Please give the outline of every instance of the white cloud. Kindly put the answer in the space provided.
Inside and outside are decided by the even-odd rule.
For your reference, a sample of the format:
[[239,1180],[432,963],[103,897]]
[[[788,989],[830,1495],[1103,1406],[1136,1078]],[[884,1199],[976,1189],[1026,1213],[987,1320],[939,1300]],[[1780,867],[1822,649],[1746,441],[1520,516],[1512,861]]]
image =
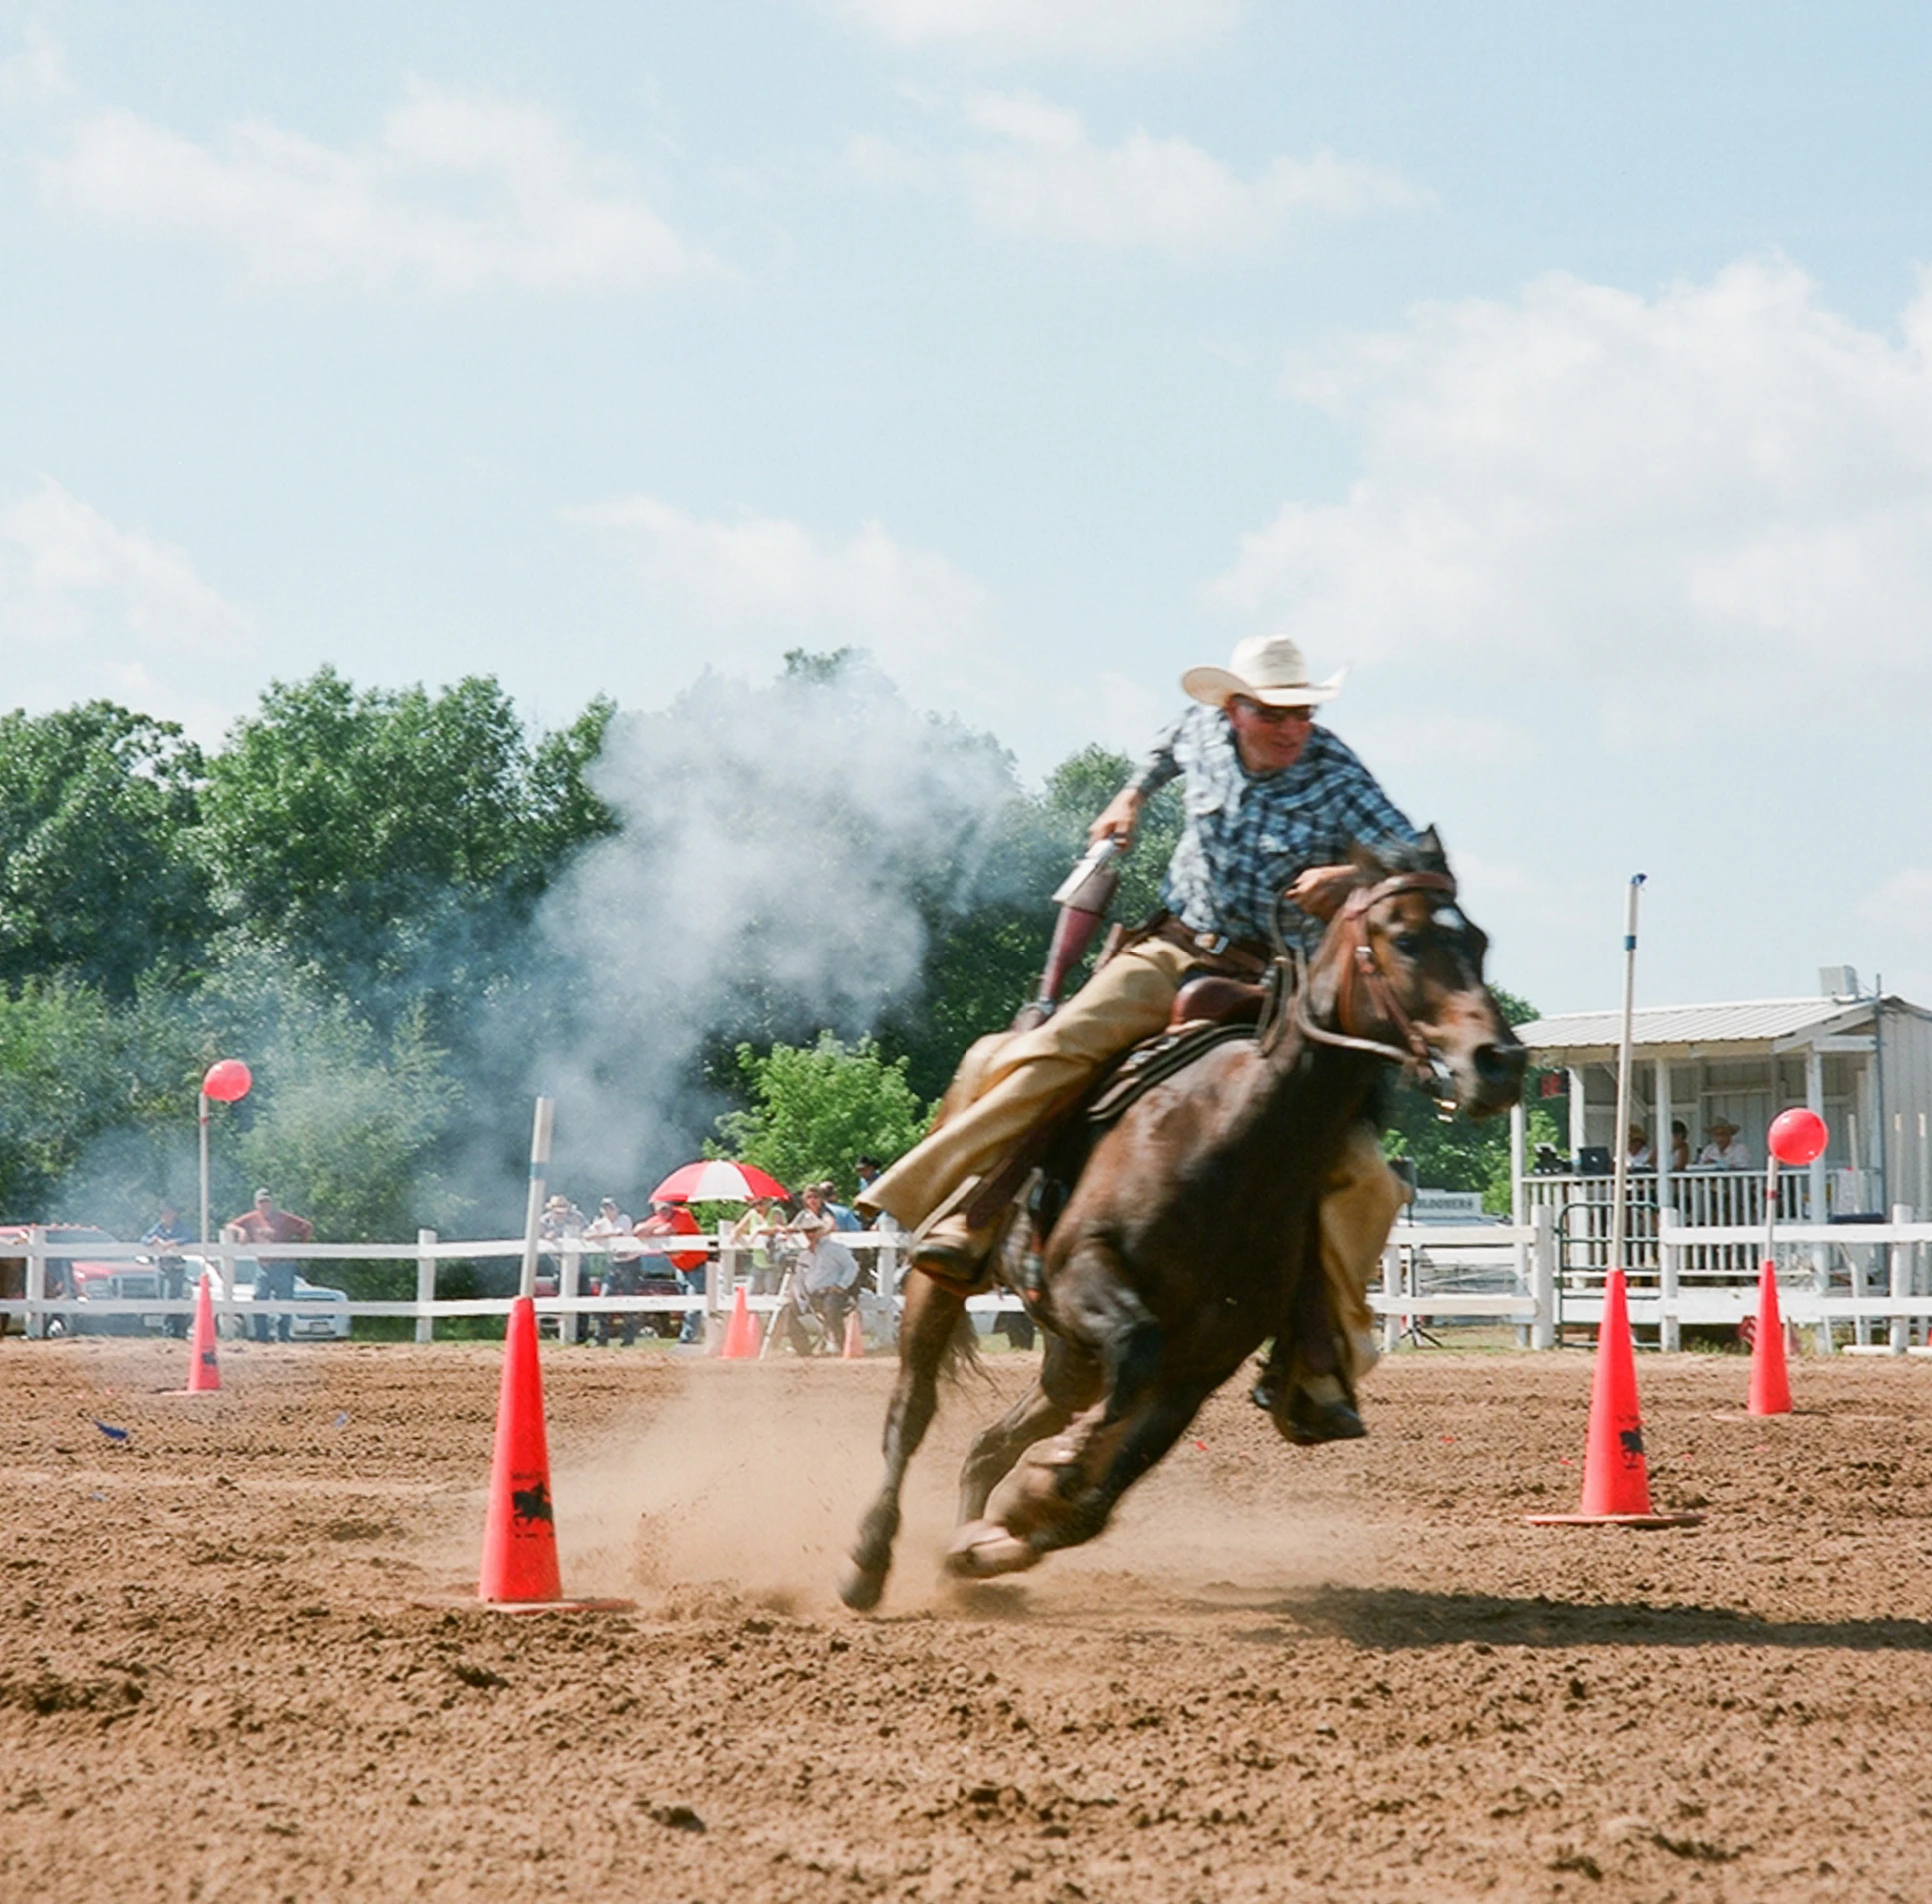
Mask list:
[[1242,12],[1242,0],[836,0],[838,13],[901,47],[944,45],[1002,54],[1021,55],[1075,53],[1130,58],[1170,50],[1216,37]]
[[44,26],[30,22],[24,31],[22,50],[0,61],[0,102],[42,101],[61,98],[72,91],[63,47]]
[[1349,218],[1426,203],[1426,197],[1390,169],[1348,161],[1324,150],[1307,159],[1273,157],[1251,177],[1244,177],[1187,139],[1135,131],[1112,148],[1094,144],[1077,114],[1026,94],[981,94],[967,103],[967,122],[983,141],[959,161],[967,198],[979,221],[998,230],[1119,248],[1147,246],[1179,254],[1259,245],[1295,218]]
[[1891,876],[1857,904],[1858,917],[1875,927],[1893,932],[1909,939],[1932,943],[1932,868],[1904,868]]
[[119,225],[198,238],[236,253],[248,280],[275,285],[345,282],[368,288],[407,283],[443,293],[502,286],[531,291],[646,290],[717,266],[658,216],[615,163],[589,155],[545,110],[486,97],[454,94],[418,83],[389,115],[374,146],[336,150],[256,118],[236,124],[216,151],[118,109],[99,112],[79,123],[67,154],[38,162],[40,186],[49,202]]
[[1861,329],[1823,307],[1815,286],[1785,260],[1737,262],[1707,284],[1677,285],[1651,299],[1557,275],[1530,286],[1516,302],[1426,307],[1404,329],[1295,370],[1290,391],[1360,421],[1361,474],[1339,503],[1287,502],[1205,594],[1244,619],[1280,624],[1311,648],[1338,658],[1436,663],[1506,688],[1512,676],[1592,693],[1588,708],[1615,730],[1679,739],[1708,722],[1836,698],[1846,707],[1927,679],[1932,648],[1932,294],[1921,293],[1893,337]]
[[200,578],[186,552],[143,531],[122,529],[49,478],[37,491],[0,510],[0,610],[6,621],[38,642],[96,646],[118,654],[129,642],[158,656],[219,656],[241,652],[250,637],[251,621]]
[[706,629],[708,660],[743,669],[768,669],[786,649],[803,644],[864,646],[908,693],[932,706],[991,709],[1009,672],[998,653],[993,606],[986,591],[943,556],[897,542],[876,522],[868,522],[844,545],[824,543],[794,521],[771,517],[702,518],[651,497],[637,496],[566,512],[569,519],[618,533],[651,594]]

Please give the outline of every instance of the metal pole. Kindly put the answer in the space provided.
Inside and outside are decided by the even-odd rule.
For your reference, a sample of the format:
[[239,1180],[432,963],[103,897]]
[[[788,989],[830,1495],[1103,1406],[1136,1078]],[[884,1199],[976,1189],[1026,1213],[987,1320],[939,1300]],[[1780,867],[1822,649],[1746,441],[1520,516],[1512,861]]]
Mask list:
[[1890,1161],[1886,1141],[1883,1029],[1884,994],[1881,974],[1874,974],[1874,1088],[1873,1147],[1875,1151],[1875,1172],[1878,1178],[1876,1208],[1883,1210],[1891,1207],[1888,1198],[1888,1168]]
[[540,1225],[547,1192],[547,1174],[551,1153],[554,1099],[539,1095],[535,1104],[523,1253],[519,1293],[526,1298],[534,1296]]
[[1618,1064],[1614,1148],[1611,1254],[1610,1268],[1628,1270],[1626,1259],[1629,1109],[1631,1090],[1635,962],[1639,893],[1646,876],[1640,872],[1630,878],[1624,946],[1626,961]]
[[209,1147],[209,1102],[205,1091],[198,1091],[200,1216],[200,1242],[205,1253],[209,1240],[210,1176]]

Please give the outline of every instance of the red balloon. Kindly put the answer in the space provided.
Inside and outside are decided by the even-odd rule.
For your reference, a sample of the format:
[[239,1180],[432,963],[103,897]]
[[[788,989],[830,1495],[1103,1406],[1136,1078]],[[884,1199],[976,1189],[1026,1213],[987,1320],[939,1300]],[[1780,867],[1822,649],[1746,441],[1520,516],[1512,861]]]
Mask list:
[[1809,1108],[1795,1107],[1784,1111],[1770,1124],[1767,1141],[1771,1154],[1782,1163],[1795,1166],[1807,1165],[1824,1153],[1828,1143],[1828,1131],[1824,1120]]
[[247,1065],[239,1059],[225,1059],[217,1062],[208,1069],[202,1083],[202,1090],[209,1099],[222,1102],[234,1102],[247,1095],[252,1086],[252,1075]]

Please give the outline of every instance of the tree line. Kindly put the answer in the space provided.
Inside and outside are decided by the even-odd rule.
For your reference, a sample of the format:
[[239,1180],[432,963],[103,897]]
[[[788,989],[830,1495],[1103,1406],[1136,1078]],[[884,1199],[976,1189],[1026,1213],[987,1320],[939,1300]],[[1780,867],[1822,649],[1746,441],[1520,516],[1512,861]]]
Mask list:
[[[612,754],[701,711],[698,700],[653,717],[626,717],[600,695],[560,729],[532,727],[493,678],[470,677],[441,690],[360,688],[326,667],[304,681],[274,684],[210,753],[171,723],[102,700],[39,716],[0,715],[0,1220],[82,1220],[134,1235],[164,1198],[192,1207],[195,1091],[210,1061],[246,1055],[258,1086],[227,1118],[216,1154],[216,1215],[242,1207],[257,1181],[312,1216],[323,1239],[403,1239],[423,1224],[453,1234],[507,1233],[520,1219],[532,1051],[597,1047],[595,973],[560,940],[547,909],[561,888],[632,839],[649,850],[652,790],[615,797]],[[943,787],[973,789],[947,823],[897,838],[881,891],[917,922],[917,968],[889,992],[846,1001],[843,1023],[787,967],[781,904],[734,950],[735,983],[707,993],[706,1020],[675,1052],[675,1120],[660,1135],[757,1160],[783,1179],[848,1175],[857,1154],[894,1155],[916,1137],[966,1044],[1006,1022],[1036,983],[1054,919],[1047,897],[1083,844],[1086,825],[1130,770],[1124,757],[1086,747],[1030,789],[994,738],[901,710],[900,742]],[[729,718],[807,731],[865,674],[862,655],[793,653],[780,680],[734,698]],[[1391,1141],[1443,1187],[1493,1188],[1501,1133],[1440,1126],[1405,1092]],[[1115,917],[1149,912],[1180,819],[1171,788],[1149,809]],[[869,814],[826,807],[786,817],[805,845],[845,827],[865,854]]]

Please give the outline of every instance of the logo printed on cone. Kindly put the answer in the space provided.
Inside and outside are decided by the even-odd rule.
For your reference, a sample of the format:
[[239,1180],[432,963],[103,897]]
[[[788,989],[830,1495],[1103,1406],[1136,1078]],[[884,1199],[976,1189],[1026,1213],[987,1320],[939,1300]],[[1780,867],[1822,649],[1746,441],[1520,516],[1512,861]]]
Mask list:
[[560,1600],[561,1588],[553,1514],[534,1305],[527,1295],[513,1302],[507,1332],[478,1594],[486,1602],[527,1604]]

